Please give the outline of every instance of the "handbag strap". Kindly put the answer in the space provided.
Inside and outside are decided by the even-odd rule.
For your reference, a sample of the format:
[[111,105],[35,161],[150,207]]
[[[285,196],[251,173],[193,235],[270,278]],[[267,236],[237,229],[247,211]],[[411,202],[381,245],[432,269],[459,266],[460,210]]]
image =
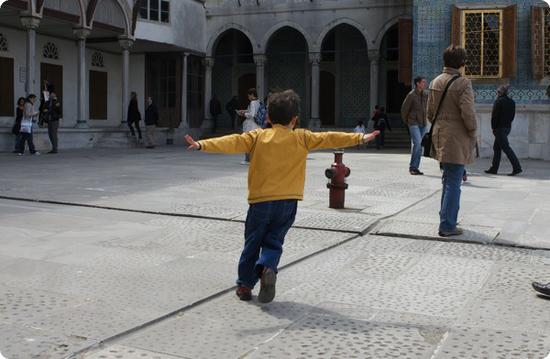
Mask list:
[[433,128],[438,117],[442,106],[442,104],[445,98],[449,88],[455,80],[462,76],[458,75],[455,75],[451,80],[450,79],[446,86],[443,93],[438,105],[438,107],[433,119],[432,120],[432,126],[430,131],[430,133]]

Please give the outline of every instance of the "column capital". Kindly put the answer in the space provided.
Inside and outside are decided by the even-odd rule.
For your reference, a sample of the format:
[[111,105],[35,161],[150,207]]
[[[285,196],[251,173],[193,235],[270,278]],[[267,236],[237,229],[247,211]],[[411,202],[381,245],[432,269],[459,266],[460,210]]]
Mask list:
[[21,16],[20,19],[22,25],[28,30],[35,30],[39,27],[41,20],[41,18],[34,16]]
[[377,49],[373,49],[375,50],[368,50],[368,57],[370,61],[372,61],[379,62],[380,58],[380,51]]
[[257,54],[253,56],[255,64],[260,66],[265,65],[265,64],[267,60],[267,56],[264,54]]
[[118,39],[119,44],[123,50],[129,51],[131,47],[132,47],[134,43],[134,39],[127,36],[120,36]]
[[212,68],[214,66],[214,62],[215,62],[213,57],[207,57],[203,59],[203,62],[206,68]]
[[309,53],[309,60],[312,65],[319,65],[321,61],[321,54],[320,52],[317,52],[313,53]]
[[188,52],[183,52],[181,53],[184,58],[186,58],[191,54]]
[[81,27],[83,28],[73,28],[73,35],[79,40],[85,40],[91,33],[91,29]]

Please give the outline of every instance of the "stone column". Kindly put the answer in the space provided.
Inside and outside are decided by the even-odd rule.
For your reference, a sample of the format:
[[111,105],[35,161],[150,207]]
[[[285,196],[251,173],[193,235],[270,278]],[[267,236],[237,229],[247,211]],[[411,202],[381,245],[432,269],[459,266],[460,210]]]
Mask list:
[[213,121],[210,114],[209,107],[210,101],[212,97],[212,72],[214,64],[214,59],[210,57],[204,59],[205,71],[205,86],[204,109],[204,120],[201,127],[202,131],[208,132],[213,129]]
[[266,92],[265,89],[265,64],[267,57],[263,53],[258,55],[254,55],[254,61],[256,65],[256,88],[259,100],[262,101],[264,100]]
[[[27,31],[26,44],[26,68],[25,91],[27,96],[32,93],[36,90],[36,83],[35,79],[36,69],[36,30],[39,26],[41,19],[36,17],[28,16],[20,17],[20,21]],[[36,94],[39,99],[41,94]]]
[[190,125],[188,115],[188,105],[187,101],[188,83],[188,78],[187,74],[188,70],[188,58],[189,54],[184,52],[182,55],[182,72],[181,79],[182,83],[181,92],[181,120],[179,128],[190,128]]
[[369,50],[368,55],[370,63],[370,107],[367,112],[368,116],[373,110],[375,105],[378,104],[379,99],[378,98],[379,66],[380,58],[380,54],[379,50]]
[[86,95],[87,91],[86,72],[86,39],[90,33],[90,29],[82,28],[73,29],[73,33],[77,39],[78,49],[78,62],[77,66],[78,68],[77,85],[78,83],[77,92],[77,119],[76,128],[88,128],[88,116],[86,112]]
[[127,126],[127,115],[129,100],[130,93],[129,88],[129,76],[130,56],[129,51],[133,44],[133,40],[125,36],[121,36],[119,39],[119,44],[122,49],[123,60],[122,75],[122,116],[121,127]]
[[320,69],[321,53],[310,53],[311,73],[311,119],[309,125],[309,129],[319,129],[321,126],[319,108],[320,103],[319,99],[320,89]]

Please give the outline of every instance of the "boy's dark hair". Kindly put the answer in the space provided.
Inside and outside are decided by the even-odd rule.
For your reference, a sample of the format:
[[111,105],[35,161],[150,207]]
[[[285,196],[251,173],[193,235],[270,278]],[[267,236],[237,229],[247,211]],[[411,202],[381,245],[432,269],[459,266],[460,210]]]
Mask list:
[[29,100],[33,98],[36,98],[36,95],[34,94],[29,94],[27,98],[27,100]]
[[421,82],[426,79],[425,78],[424,76],[418,76],[412,81],[414,81],[414,85],[415,87]]
[[445,50],[443,54],[444,66],[456,69],[458,69],[465,65],[466,57],[466,51],[462,47],[451,45]]
[[247,92],[248,95],[251,95],[255,97],[256,98],[258,97],[257,92],[258,91],[254,88],[250,88]]
[[287,90],[275,93],[270,96],[268,100],[268,111],[270,120],[272,124],[279,124],[285,126],[289,124],[295,116],[299,116],[300,112],[300,104],[301,100],[298,94],[297,94],[292,90]]

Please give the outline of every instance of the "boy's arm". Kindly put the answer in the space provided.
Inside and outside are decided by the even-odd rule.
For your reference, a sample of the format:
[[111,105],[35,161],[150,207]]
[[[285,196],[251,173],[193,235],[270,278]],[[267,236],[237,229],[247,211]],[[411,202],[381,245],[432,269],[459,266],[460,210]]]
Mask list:
[[368,142],[375,138],[379,131],[376,131],[371,134],[366,135],[361,133],[328,132],[313,132],[306,130],[304,133],[304,139],[306,147],[308,151],[324,149],[342,148],[354,146]]
[[260,131],[252,131],[241,134],[236,134],[205,140],[195,142],[190,136],[186,136],[186,140],[190,144],[189,149],[196,149],[207,152],[216,153],[236,154],[245,153],[249,153],[252,149],[254,143],[259,132]]

